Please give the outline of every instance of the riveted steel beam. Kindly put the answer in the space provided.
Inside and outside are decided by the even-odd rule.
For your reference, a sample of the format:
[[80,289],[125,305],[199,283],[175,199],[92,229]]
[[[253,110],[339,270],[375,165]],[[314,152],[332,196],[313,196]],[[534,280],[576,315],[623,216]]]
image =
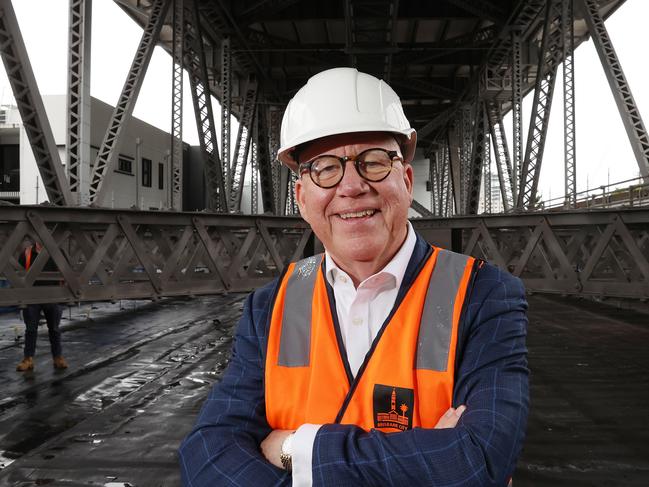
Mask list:
[[566,208],[574,208],[576,204],[576,163],[575,116],[574,51],[574,33],[573,0],[563,0],[562,5],[563,55],[563,97],[564,119],[564,138],[565,204]]
[[517,203],[519,209],[527,208],[532,209],[536,204],[536,196],[549,120],[556,77],[557,66],[561,62],[562,56],[563,33],[561,20],[562,10],[562,0],[548,0],[546,9],[536,81],[524,161],[521,171],[521,177]]
[[485,147],[488,140],[488,127],[485,120],[483,105],[481,102],[476,102],[475,122],[473,128],[473,138],[471,150],[471,157],[469,161],[469,169],[467,173],[468,179],[466,210],[466,214],[472,215],[478,213],[479,200],[483,167],[486,161]]
[[173,24],[172,47],[172,88],[171,139],[170,179],[171,203],[172,208],[177,211],[182,209],[182,177],[183,155],[183,87],[184,71],[183,67],[184,49],[183,35],[184,31],[183,8],[183,0],[173,0]]
[[513,176],[506,136],[500,108],[495,100],[488,100],[485,104],[489,125],[490,132],[494,150],[500,191],[503,204],[503,208],[505,212],[510,211],[514,205],[514,201],[512,191],[512,184]]
[[170,0],[154,0],[148,22],[143,31],[142,36],[117,103],[114,109],[104,138],[95,160],[90,186],[90,203],[96,206],[101,206],[108,186],[107,182],[111,177],[122,142],[122,133],[131,116],[153,52],[169,8]]
[[81,206],[86,206],[89,202],[90,156],[91,101],[90,92],[91,36],[92,0],[70,0],[69,9],[68,71],[67,122],[67,170],[70,187],[75,203]]
[[191,88],[194,111],[205,168],[207,196],[207,208],[214,211],[228,212],[226,185],[219,156],[216,131],[211,99],[201,28],[198,18],[196,0],[184,0],[185,66],[188,72]]
[[56,205],[72,205],[74,201],[65,174],[43,103],[33,72],[15,13],[10,0],[0,0],[0,52],[19,112],[36,161],[43,184],[50,202]]
[[232,68],[230,39],[226,37],[222,39],[221,48],[221,164],[223,177],[226,182],[226,196],[229,195],[230,189],[230,141],[231,113],[232,105],[231,89],[232,91],[232,76],[231,72]]
[[242,211],[240,207],[244,183],[245,172],[250,149],[251,137],[251,133],[254,122],[258,89],[258,85],[255,77],[250,77],[247,83],[243,101],[242,116],[239,122],[239,127],[233,157],[229,183],[230,193],[229,207],[231,212],[237,212]]

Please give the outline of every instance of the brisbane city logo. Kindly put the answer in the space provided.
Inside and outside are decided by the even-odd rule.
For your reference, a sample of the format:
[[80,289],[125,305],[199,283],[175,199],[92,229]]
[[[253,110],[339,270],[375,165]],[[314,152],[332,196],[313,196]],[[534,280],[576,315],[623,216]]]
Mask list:
[[412,415],[414,403],[414,391],[411,389],[375,384],[373,396],[374,416],[374,424],[375,428],[393,428],[403,431],[412,428]]

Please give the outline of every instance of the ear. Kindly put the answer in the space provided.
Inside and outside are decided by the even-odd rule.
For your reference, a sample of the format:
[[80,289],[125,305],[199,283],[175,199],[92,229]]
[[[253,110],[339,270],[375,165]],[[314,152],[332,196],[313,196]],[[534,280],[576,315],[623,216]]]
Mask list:
[[295,200],[297,203],[299,211],[303,219],[308,222],[308,218],[307,213],[305,201],[305,189],[301,178],[298,178],[295,183],[294,193],[295,197]]
[[404,165],[403,177],[404,183],[409,194],[412,198],[413,194],[414,176],[412,165],[409,162]]

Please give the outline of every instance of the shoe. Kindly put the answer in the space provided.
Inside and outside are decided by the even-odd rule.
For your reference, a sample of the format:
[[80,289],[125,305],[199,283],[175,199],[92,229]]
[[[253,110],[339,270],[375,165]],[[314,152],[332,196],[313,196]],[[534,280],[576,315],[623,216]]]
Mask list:
[[31,357],[24,357],[22,361],[17,365],[16,370],[17,371],[22,372],[30,370],[33,370],[34,366],[33,358]]
[[65,369],[69,366],[63,356],[57,356],[53,358],[53,365],[55,369]]

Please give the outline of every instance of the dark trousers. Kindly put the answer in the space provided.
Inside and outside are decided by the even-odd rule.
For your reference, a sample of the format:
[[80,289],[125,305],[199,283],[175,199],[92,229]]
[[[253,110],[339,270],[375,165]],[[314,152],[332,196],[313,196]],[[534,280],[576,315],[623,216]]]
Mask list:
[[24,353],[24,357],[33,357],[35,353],[40,315],[42,310],[47,323],[52,355],[54,357],[62,355],[61,338],[61,334],[59,327],[62,314],[62,307],[58,304],[33,304],[27,306],[23,311],[23,317],[26,327]]

